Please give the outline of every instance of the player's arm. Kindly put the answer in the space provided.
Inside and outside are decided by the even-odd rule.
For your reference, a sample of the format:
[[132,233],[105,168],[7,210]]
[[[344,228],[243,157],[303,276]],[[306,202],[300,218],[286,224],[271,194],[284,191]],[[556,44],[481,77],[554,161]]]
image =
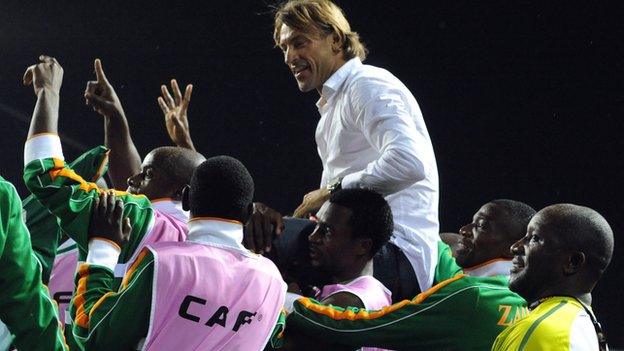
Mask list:
[[[446,349],[455,341],[448,331],[460,327],[475,315],[468,312],[471,301],[476,303],[474,288],[458,292],[451,290],[441,290],[447,285],[463,277],[459,276],[442,283],[411,300],[405,300],[379,310],[368,310],[352,307],[344,308],[328,306],[307,297],[295,301],[293,313],[289,314],[286,323],[286,332],[293,329],[299,333],[320,339],[326,342],[358,347],[368,346],[392,349]],[[443,329],[442,325],[449,327]]]
[[[69,167],[65,163],[57,127],[58,123],[58,99],[63,72],[57,60],[42,55],[42,62],[28,68],[24,77],[24,84],[33,84],[37,100],[24,150],[24,160],[25,164],[24,179],[27,187],[37,200],[59,219],[60,227],[75,240],[83,253],[87,251],[87,234],[92,202],[103,190],[94,183],[87,182]],[[133,228],[133,237],[122,253],[122,258],[126,258],[139,244],[148,227],[152,215],[147,198],[124,193],[118,193],[123,201],[132,205],[127,210],[127,215],[131,220]]]
[[131,176],[140,172],[141,159],[131,137],[129,126],[126,116],[121,103],[113,87],[107,79],[102,67],[101,61],[96,58],[94,65],[96,80],[88,82],[84,95],[86,104],[92,106],[92,108],[104,117],[104,124],[105,146],[111,150],[110,155],[110,164],[109,175],[112,182],[113,188],[121,190],[127,188],[127,179]]
[[[42,279],[44,284],[48,283],[49,278],[55,258],[58,246],[61,242],[63,234],[59,229],[57,222],[56,217],[52,214],[32,194],[24,199],[22,207],[25,214],[25,223],[30,233],[30,238],[32,245],[33,251],[42,266]],[[107,166],[108,149],[102,146],[98,146],[84,153],[70,164],[70,168],[74,170],[84,178],[93,181],[98,180],[106,172]]]
[[2,270],[0,282],[0,318],[15,336],[14,343],[19,350],[66,350],[56,310],[41,279],[40,267],[32,252],[28,232],[22,220],[21,202],[13,186],[0,177],[0,248],[0,266]]
[[70,314],[73,320],[72,331],[78,343],[86,350],[123,350],[134,349],[140,339],[147,336],[150,311],[153,273],[153,255],[147,250],[143,251],[129,269],[118,292],[113,289],[114,276],[113,271],[122,246],[126,243],[131,230],[129,220],[123,218],[124,203],[107,194],[103,194],[95,203],[89,233],[89,252],[86,262],[79,267],[76,278],[76,291],[70,305]]

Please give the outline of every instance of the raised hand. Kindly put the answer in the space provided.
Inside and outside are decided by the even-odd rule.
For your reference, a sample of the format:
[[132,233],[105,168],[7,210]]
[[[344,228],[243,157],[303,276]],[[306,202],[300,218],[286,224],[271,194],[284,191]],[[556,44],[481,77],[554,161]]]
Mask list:
[[160,107],[163,112],[168,133],[171,139],[177,146],[195,150],[190,134],[187,113],[192,93],[193,85],[191,84],[187,85],[183,97],[176,79],[171,79],[171,86],[173,93],[173,99],[165,85],[161,86],[162,95],[157,100]]
[[43,55],[39,56],[40,63],[32,66],[28,67],[23,77],[23,84],[27,86],[32,84],[35,95],[39,95],[39,92],[45,89],[58,95],[62,84],[63,74],[63,69],[55,58]]
[[113,192],[103,192],[93,203],[92,214],[89,229],[89,238],[102,238],[114,242],[121,248],[128,241],[132,227],[128,218],[123,218],[124,204],[121,200],[117,200]]
[[94,64],[94,68],[97,80],[88,82],[84,95],[86,105],[92,106],[93,110],[105,117],[116,117],[124,114],[121,103],[114,89],[105,76],[100,59],[95,59]]

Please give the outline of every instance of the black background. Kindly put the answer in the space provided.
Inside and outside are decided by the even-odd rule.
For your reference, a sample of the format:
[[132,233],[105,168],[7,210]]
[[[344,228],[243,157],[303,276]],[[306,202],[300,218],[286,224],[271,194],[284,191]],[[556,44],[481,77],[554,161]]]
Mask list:
[[[622,248],[622,175],[624,84],[624,13],[621,2],[477,1],[340,1],[354,30],[358,31],[371,51],[368,63],[389,69],[409,87],[420,104],[435,149],[440,175],[440,218],[442,231],[457,231],[483,203],[495,198],[510,198],[524,201],[538,209],[552,203],[571,202],[595,208],[611,222],[616,235],[616,251],[611,266],[594,292],[594,307],[607,330],[612,346],[624,346],[624,305],[621,295]],[[314,132],[318,118],[316,93],[301,94],[272,41],[272,16],[267,12],[270,2],[233,0],[198,3],[168,2],[86,2],[79,4],[0,2],[0,127],[4,132],[0,142],[0,173],[26,194],[21,177],[23,144],[35,99],[31,88],[21,87],[21,74],[42,53],[57,57],[66,72],[62,89],[60,129],[64,136],[64,151],[69,160],[103,140],[102,119],[85,105],[82,95],[87,80],[94,79],[92,59],[99,57],[125,108],[135,141],[142,157],[153,147],[170,144],[156,100],[160,85],[172,78],[195,85],[189,115],[195,146],[206,155],[229,154],[246,163],[256,181],[256,199],[291,214],[305,193],[318,187],[322,168],[315,149]]]

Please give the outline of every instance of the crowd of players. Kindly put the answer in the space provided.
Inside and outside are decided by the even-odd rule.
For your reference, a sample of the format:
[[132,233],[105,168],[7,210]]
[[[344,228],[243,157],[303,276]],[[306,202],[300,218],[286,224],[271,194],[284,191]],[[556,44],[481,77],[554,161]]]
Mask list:
[[320,118],[315,136],[324,171],[319,189],[307,193],[293,215],[285,217],[265,204],[253,201],[254,181],[242,162],[226,155],[206,158],[196,151],[191,138],[187,115],[193,85],[182,92],[174,79],[170,91],[164,84],[158,102],[164,114],[167,130],[175,146],[156,147],[142,161],[134,145],[122,105],[98,58],[94,63],[96,80],[87,82],[85,102],[104,118],[105,146],[98,146],[71,162],[64,159],[58,127],[63,68],[55,58],[43,56],[25,71],[24,85],[32,85],[37,99],[24,149],[24,180],[31,195],[21,201],[14,187],[0,177],[0,350],[381,350],[607,350],[606,338],[591,309],[591,291],[609,264],[613,251],[613,233],[607,221],[593,209],[571,204],[554,204],[538,211],[519,201],[500,199],[485,203],[457,233],[438,233],[438,177],[434,153],[420,109],[410,91],[387,70],[363,64],[367,51],[339,8],[328,0],[290,0],[275,9],[274,39],[302,92],[318,90]]

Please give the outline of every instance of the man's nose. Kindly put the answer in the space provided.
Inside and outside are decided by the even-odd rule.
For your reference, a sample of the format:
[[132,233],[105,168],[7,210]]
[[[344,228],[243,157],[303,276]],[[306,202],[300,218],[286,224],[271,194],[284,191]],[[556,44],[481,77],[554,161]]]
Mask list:
[[128,186],[134,187],[135,186],[138,184],[136,180],[137,175],[134,175],[127,178],[127,182]]
[[308,236],[309,243],[310,242],[318,242],[320,237],[319,232],[320,232],[319,227],[318,225],[317,225],[313,232]]
[[472,237],[472,230],[474,226],[474,224],[470,223],[471,224],[467,224],[460,228],[459,233],[461,236],[468,237]]
[[291,48],[286,48],[286,49],[284,52],[284,63],[289,66],[292,64],[297,57],[295,50],[289,49]]
[[521,239],[517,241],[510,247],[510,253],[514,255],[521,254],[523,254],[524,248],[523,243],[523,239]]

